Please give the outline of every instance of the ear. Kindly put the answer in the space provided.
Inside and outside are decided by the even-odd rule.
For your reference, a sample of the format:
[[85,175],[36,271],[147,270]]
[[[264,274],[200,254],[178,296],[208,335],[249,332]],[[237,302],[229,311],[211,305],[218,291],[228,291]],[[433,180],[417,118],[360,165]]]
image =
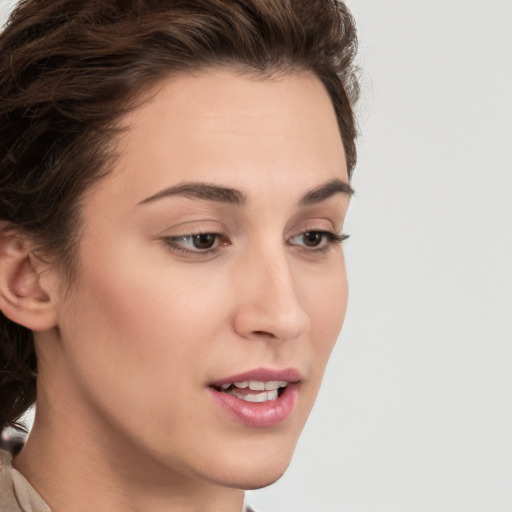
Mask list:
[[16,231],[6,230],[0,225],[0,309],[6,317],[14,322],[34,331],[44,331],[50,329],[56,325],[57,319],[55,300],[49,290],[45,290],[42,284],[42,278],[43,270],[49,272],[49,266],[34,255],[28,238]]

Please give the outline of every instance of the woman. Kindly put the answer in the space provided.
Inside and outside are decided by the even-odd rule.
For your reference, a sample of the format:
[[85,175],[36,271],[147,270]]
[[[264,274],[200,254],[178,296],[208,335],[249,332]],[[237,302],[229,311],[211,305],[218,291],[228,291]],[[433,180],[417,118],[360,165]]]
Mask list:
[[349,181],[355,162],[355,126],[352,108],[358,92],[352,64],[356,44],[354,24],[345,6],[334,1],[262,0],[203,1],[113,0],[30,0],[19,3],[0,39],[1,240],[0,244],[1,372],[1,427],[13,425],[35,400],[36,420],[27,442],[16,458],[2,451],[1,511],[64,510],[241,511],[244,489],[260,488],[277,480],[287,468],[298,437],[316,397],[326,363],[342,325],[348,296],[342,248],[343,222],[352,192]]

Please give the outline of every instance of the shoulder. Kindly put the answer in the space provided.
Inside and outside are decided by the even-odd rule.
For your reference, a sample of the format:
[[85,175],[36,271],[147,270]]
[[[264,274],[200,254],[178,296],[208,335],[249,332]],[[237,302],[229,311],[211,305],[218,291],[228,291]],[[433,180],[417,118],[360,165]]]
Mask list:
[[12,465],[12,448],[4,444],[0,448],[0,512],[52,512],[47,505],[28,482]]
[[12,475],[12,468],[11,464],[12,456],[10,451],[7,451],[4,447],[0,449],[0,512],[18,512],[20,509],[17,503]]

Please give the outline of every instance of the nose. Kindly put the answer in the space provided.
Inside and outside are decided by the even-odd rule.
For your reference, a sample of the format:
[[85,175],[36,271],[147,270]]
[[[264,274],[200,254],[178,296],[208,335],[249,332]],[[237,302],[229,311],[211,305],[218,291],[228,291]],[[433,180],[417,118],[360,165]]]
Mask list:
[[266,338],[285,341],[298,338],[310,328],[310,316],[301,303],[296,290],[298,283],[291,268],[285,253],[285,249],[281,247],[280,251],[265,251],[255,252],[241,264],[237,270],[235,278],[238,282],[235,314],[234,319],[234,328],[239,335],[246,338]]

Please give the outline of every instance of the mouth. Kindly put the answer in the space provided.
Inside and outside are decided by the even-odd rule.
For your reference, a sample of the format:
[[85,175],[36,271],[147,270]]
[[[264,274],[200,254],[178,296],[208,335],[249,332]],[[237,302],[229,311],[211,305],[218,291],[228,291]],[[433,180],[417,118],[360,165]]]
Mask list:
[[260,403],[277,400],[283,393],[289,384],[289,381],[260,381],[253,380],[249,381],[242,381],[230,383],[226,383],[214,388],[218,391],[245,401],[255,403]]
[[221,406],[221,411],[228,414],[231,419],[252,427],[269,427],[278,425],[291,417],[297,401],[301,379],[300,374],[294,370],[273,371],[260,369],[216,382],[208,386],[211,395],[217,404]]

